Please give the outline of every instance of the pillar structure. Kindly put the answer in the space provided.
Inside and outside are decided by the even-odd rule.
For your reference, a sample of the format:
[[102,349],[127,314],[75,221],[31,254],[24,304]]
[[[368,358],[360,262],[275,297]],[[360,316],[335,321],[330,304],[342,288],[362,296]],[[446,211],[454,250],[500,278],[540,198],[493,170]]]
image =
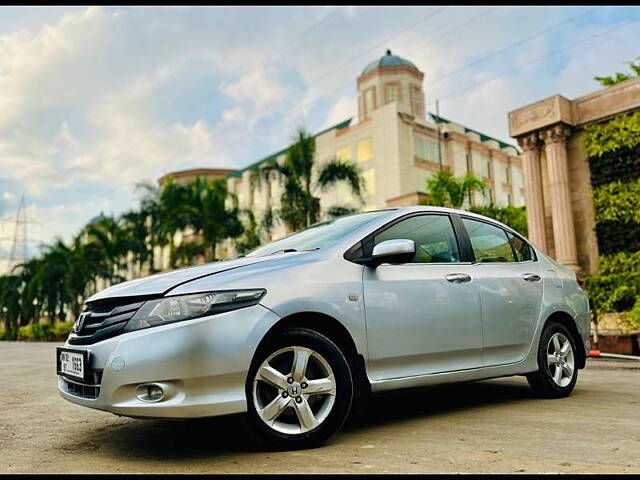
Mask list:
[[540,138],[544,141],[549,181],[549,198],[552,212],[553,234],[556,260],[565,265],[575,270],[579,270],[574,222],[570,193],[568,174],[568,167],[566,143],[571,131],[569,127],[563,124],[558,124],[540,132]]
[[541,167],[540,156],[540,147],[541,147],[537,133],[534,133],[518,138],[518,142],[523,151],[522,156],[526,205],[527,209],[528,237],[534,244],[544,252],[548,252],[546,238],[546,234]]

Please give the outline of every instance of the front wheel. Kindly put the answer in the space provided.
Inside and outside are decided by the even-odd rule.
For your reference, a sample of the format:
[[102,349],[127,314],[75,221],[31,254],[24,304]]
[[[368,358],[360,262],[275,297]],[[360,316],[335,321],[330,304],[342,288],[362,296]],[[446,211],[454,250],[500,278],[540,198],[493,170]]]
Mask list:
[[541,396],[549,398],[556,398],[568,396],[573,390],[576,384],[578,371],[576,363],[576,346],[572,336],[565,326],[557,322],[549,322],[545,327],[542,333],[538,349],[538,371],[527,375],[527,379],[532,389]]
[[349,414],[353,396],[353,380],[349,365],[341,351],[331,340],[315,331],[303,328],[296,328],[284,332],[271,340],[256,353],[247,378],[246,393],[248,404],[247,422],[250,430],[263,446],[272,449],[310,448],[322,444],[338,431]]

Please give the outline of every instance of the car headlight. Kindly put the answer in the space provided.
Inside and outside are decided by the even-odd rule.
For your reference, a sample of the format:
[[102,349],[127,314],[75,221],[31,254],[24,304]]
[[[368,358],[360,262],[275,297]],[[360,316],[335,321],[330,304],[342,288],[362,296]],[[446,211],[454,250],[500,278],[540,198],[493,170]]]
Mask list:
[[147,301],[128,322],[124,330],[126,332],[187,320],[229,311],[250,306],[257,304],[266,292],[263,288],[246,290],[222,291],[168,297]]

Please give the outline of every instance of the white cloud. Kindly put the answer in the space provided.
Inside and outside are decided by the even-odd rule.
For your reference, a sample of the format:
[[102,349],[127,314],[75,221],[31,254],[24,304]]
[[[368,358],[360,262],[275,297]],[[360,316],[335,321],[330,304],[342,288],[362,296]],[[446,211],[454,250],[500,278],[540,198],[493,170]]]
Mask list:
[[[425,92],[431,111],[433,100],[482,81],[511,66],[521,66],[555,48],[612,25],[612,9],[601,8],[590,26],[566,25],[552,36],[544,35],[432,85],[428,82],[579,11],[571,8],[502,8],[440,41],[438,37],[476,15],[481,9],[453,8],[413,28],[408,28],[430,10],[421,8],[356,8],[343,9],[314,28],[310,28],[329,13],[326,9],[224,8],[73,9],[35,29],[4,27],[0,40],[0,186],[5,215],[9,193],[24,191],[37,219],[51,226],[42,230],[43,239],[58,232],[68,235],[101,209],[117,213],[134,205],[133,184],[144,180],[153,181],[170,170],[200,166],[240,167],[284,146],[296,126],[303,124],[313,132],[357,114],[355,79],[363,67],[389,48],[412,61],[425,72]],[[496,137],[506,137],[506,111],[551,94],[578,95],[598,87],[591,77],[624,69],[621,62],[636,57],[635,43],[627,41],[633,29],[626,29],[589,47],[573,50],[523,71],[497,79],[440,104],[442,115]]]
[[4,201],[9,202],[13,201],[15,198],[15,194],[11,192],[4,192],[2,197]]
[[260,119],[269,114],[271,108],[275,103],[279,102],[292,93],[292,90],[288,88],[281,82],[277,78],[275,69],[258,66],[241,75],[236,81],[220,84],[220,91],[234,101],[250,105],[249,118],[249,123],[252,125]]
[[357,98],[344,96],[337,100],[328,112],[324,125],[325,128],[334,125],[351,117],[357,117]]
[[222,119],[226,122],[230,123],[235,122],[242,122],[246,121],[246,115],[243,109],[239,107],[236,107],[228,109],[224,109],[222,113]]

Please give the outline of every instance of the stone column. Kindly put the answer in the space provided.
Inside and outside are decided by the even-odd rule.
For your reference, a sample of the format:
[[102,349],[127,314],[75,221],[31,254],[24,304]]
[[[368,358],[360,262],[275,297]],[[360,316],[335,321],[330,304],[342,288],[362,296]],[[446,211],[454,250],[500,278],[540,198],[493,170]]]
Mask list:
[[528,237],[535,245],[543,251],[547,253],[546,231],[544,210],[542,180],[540,157],[540,146],[537,134],[535,133],[518,138],[518,142],[523,151],[523,165],[525,196],[527,209]]
[[570,129],[565,125],[559,124],[541,132],[540,137],[544,140],[549,179],[549,189],[551,205],[556,260],[565,265],[575,270],[579,268],[578,264],[574,222],[569,187],[567,157],[566,142],[570,134]]

